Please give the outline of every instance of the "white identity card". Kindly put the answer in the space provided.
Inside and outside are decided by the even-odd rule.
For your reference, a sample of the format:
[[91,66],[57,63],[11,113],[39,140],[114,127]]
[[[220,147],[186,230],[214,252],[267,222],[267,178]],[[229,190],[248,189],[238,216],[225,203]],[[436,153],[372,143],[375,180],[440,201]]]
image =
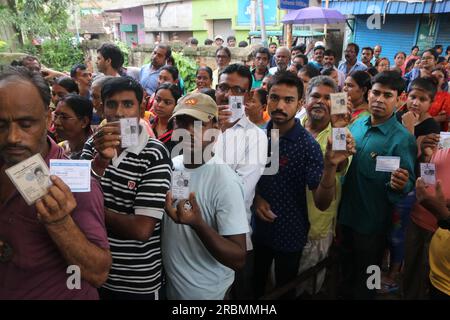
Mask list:
[[437,184],[436,183],[436,179],[435,172],[436,174],[435,164],[433,163],[420,163],[421,176],[423,180],[426,184],[433,185]]
[[121,144],[122,148],[125,148],[138,145],[139,143],[139,127],[138,123],[137,118],[122,118],[121,120],[120,118],[121,138]]
[[347,100],[348,98],[346,93],[332,93],[330,94],[331,104],[331,113],[332,115],[337,114],[346,114],[348,111],[347,104]]
[[6,173],[22,196],[28,205],[32,205],[40,198],[47,194],[49,185],[51,187],[50,173],[45,162],[40,154],[37,154],[7,169]]
[[447,149],[450,148],[450,132],[440,132],[440,137],[439,148]]
[[189,191],[190,177],[190,173],[185,171],[173,171],[172,176],[172,195],[173,199],[189,199]]
[[230,120],[230,122],[233,122],[237,120],[242,118],[244,115],[244,107],[245,109],[244,102],[244,97],[242,96],[230,96],[229,99],[229,109],[232,113]]
[[332,131],[332,150],[337,151],[345,151],[346,149],[346,128],[333,128]]
[[91,161],[87,160],[68,160],[50,159],[50,174],[55,175],[62,179],[69,187],[72,192],[90,192],[91,180]]
[[400,157],[392,156],[377,156],[376,159],[376,171],[385,172],[393,172],[397,170],[400,166]]

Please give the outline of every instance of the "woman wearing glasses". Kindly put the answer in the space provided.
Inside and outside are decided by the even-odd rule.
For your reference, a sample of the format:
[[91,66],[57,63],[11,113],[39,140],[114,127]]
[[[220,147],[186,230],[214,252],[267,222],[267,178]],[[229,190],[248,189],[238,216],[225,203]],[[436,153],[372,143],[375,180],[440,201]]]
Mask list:
[[54,124],[57,135],[60,141],[59,145],[64,148],[66,155],[71,159],[79,159],[84,145],[87,140],[92,134],[90,125],[93,111],[93,105],[89,99],[74,94],[70,94],[63,97],[58,103],[54,115]]
[[415,68],[405,75],[404,77],[407,82],[407,92],[411,91],[410,90],[411,83],[417,78],[429,77],[432,76],[432,71],[435,67],[438,59],[438,55],[434,49],[428,49],[423,52],[421,57],[420,62],[419,68]]

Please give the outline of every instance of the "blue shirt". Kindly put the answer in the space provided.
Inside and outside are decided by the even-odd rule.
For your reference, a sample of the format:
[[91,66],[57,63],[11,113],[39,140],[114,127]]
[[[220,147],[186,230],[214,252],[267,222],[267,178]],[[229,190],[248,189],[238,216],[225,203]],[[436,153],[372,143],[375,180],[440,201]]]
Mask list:
[[[306,243],[309,230],[309,224],[306,197],[306,185],[311,190],[317,189],[323,172],[323,156],[319,145],[315,140],[300,124],[297,118],[294,127],[279,139],[279,169],[276,175],[262,175],[257,185],[256,192],[270,204],[272,212],[278,217],[271,223],[264,222],[255,215],[253,221],[253,239],[255,244],[260,243],[277,251],[288,252],[300,252]],[[271,120],[266,127],[270,142],[270,133],[272,126]]]
[[140,83],[149,95],[152,95],[156,90],[158,86],[159,73],[160,73],[161,68],[157,69],[159,70],[154,70],[151,65],[152,64],[147,64],[142,67],[140,71]]
[[356,61],[356,62],[349,70],[348,68],[347,61],[343,61],[339,64],[338,69],[341,71],[347,76],[351,73],[355,71],[363,71],[367,70],[367,66],[361,62],[360,61]]
[[322,65],[316,61],[313,60],[313,61],[308,62],[308,66],[309,65],[313,67],[319,71],[323,68],[323,65]]
[[[357,151],[347,172],[342,189],[342,198],[338,218],[340,223],[350,227],[361,234],[372,234],[386,231],[392,224],[392,214],[393,206],[397,203],[413,189],[415,178],[414,170],[417,153],[416,140],[407,130],[393,115],[389,120],[380,125],[372,126],[370,116],[362,117],[351,126],[350,130],[355,140]],[[377,156],[400,156],[400,168],[408,170],[409,174],[409,181],[402,192],[395,191],[390,186],[391,173],[375,171]]]

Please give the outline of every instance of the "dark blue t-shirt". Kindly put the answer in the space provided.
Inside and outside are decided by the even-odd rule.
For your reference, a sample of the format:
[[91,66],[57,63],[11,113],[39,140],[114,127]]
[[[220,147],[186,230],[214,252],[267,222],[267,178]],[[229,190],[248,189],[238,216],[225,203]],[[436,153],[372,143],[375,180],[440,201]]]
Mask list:
[[[315,140],[301,125],[297,118],[295,126],[279,139],[279,172],[274,175],[263,175],[257,185],[257,193],[270,203],[272,212],[278,216],[273,223],[266,223],[254,215],[253,222],[253,240],[256,244],[260,243],[275,250],[285,252],[294,252],[302,250],[306,243],[309,230],[306,195],[306,185],[311,190],[316,189],[320,182],[323,171],[323,156],[319,145]],[[270,145],[270,133],[272,126],[272,122],[268,123],[267,130]]]

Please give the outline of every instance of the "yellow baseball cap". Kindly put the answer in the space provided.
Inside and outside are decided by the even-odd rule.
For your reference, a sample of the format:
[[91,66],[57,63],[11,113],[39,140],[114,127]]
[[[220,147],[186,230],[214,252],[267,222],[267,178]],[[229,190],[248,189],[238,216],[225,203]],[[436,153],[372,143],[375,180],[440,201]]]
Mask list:
[[213,99],[209,96],[205,94],[201,93],[191,93],[180,99],[177,104],[170,119],[180,115],[187,115],[192,117],[203,122],[208,122],[214,118],[218,121],[218,109],[217,105]]

